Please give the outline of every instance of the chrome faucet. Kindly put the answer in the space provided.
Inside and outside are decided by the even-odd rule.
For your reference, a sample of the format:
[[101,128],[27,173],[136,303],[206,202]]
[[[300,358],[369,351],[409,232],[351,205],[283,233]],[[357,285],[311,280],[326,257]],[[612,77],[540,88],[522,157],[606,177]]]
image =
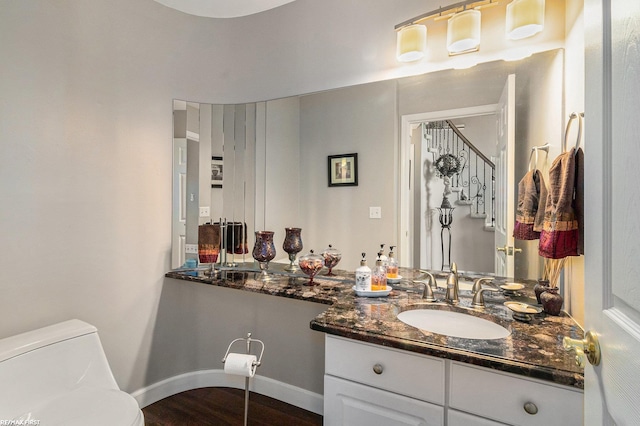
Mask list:
[[457,266],[455,262],[451,263],[450,271],[451,271],[447,278],[447,285],[445,297],[445,302],[451,304],[458,304],[459,302],[458,291],[459,293],[458,275]]

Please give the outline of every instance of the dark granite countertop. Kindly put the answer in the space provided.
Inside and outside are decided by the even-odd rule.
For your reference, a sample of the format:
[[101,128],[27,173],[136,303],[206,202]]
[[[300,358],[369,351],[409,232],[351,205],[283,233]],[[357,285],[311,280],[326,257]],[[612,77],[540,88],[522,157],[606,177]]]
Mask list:
[[[387,297],[377,298],[358,297],[352,289],[354,276],[352,272],[336,271],[336,277],[319,276],[313,280],[319,285],[307,286],[308,279],[304,275],[286,273],[280,265],[270,265],[274,279],[266,282],[259,280],[259,275],[253,264],[245,264],[239,267],[210,276],[207,270],[167,272],[168,277],[330,305],[327,310],[311,321],[311,328],[325,333],[409,351],[463,362],[521,375],[545,380],[582,389],[584,381],[583,370],[575,364],[575,354],[565,351],[562,346],[562,337],[583,338],[583,331],[574,320],[563,312],[560,316],[551,316],[543,313],[535,315],[530,323],[517,322],[503,302],[513,300],[535,305],[536,301],[533,292],[534,281],[518,281],[526,286],[513,297],[501,292],[484,292],[486,305],[484,310],[471,309],[471,292],[465,288],[476,275],[461,273],[460,303],[456,306],[439,303],[426,303],[419,297],[423,287],[411,281],[424,276],[420,271],[401,268],[400,274],[404,277]],[[420,330],[405,324],[396,318],[399,312],[412,309],[437,309],[463,312],[495,322],[510,330],[511,334],[507,338],[486,340],[451,337]],[[494,285],[504,284],[505,278],[494,278]],[[435,298],[444,299],[444,290],[440,288]],[[441,272],[435,277],[444,279]]]

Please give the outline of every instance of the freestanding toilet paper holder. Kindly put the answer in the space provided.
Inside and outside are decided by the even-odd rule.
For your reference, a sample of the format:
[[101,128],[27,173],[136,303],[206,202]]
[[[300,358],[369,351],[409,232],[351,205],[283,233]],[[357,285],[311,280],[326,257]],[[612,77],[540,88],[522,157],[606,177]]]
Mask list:
[[[234,343],[242,341],[246,341],[246,354],[249,355],[251,354],[251,343],[256,342],[261,345],[261,349],[259,357],[254,361],[252,362],[251,375],[255,373],[256,368],[261,365],[261,361],[264,351],[264,343],[260,340],[251,338],[251,333],[247,333],[247,338],[238,338],[234,340],[230,343],[224,356],[221,362],[224,364],[230,352],[231,348]],[[245,379],[245,395],[244,418],[244,425],[247,426],[248,414],[249,392],[249,381],[250,377],[246,376]]]

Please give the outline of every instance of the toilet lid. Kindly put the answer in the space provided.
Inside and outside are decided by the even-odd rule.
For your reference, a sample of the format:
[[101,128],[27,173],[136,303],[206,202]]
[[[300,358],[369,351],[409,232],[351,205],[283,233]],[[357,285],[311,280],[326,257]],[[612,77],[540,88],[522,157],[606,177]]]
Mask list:
[[137,425],[143,425],[143,415],[136,401],[131,395],[116,389],[100,389],[81,387],[43,404],[22,416],[18,419],[40,420],[40,424],[54,426],[84,426],[88,425],[97,426],[107,426],[120,425],[124,426]]

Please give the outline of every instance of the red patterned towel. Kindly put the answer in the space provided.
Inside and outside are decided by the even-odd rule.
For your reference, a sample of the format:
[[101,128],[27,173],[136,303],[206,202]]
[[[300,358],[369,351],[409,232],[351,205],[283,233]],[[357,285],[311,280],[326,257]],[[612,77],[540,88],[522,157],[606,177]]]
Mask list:
[[547,199],[543,228],[540,236],[539,255],[548,258],[558,259],[570,256],[579,256],[582,252],[582,246],[580,234],[581,225],[576,211],[578,207],[578,213],[582,215],[583,197],[582,190],[583,184],[578,180],[583,179],[583,156],[581,148],[577,151],[573,148],[569,151],[561,154],[553,163],[549,171],[550,187]]
[[547,189],[542,174],[539,170],[528,171],[518,185],[518,204],[515,225],[513,234],[514,238],[521,240],[534,240],[540,238],[540,232],[542,228],[545,213],[545,209],[547,197]]
[[220,225],[216,223],[217,224],[210,224],[200,225],[198,229],[198,251],[200,263],[216,263],[220,252]]

